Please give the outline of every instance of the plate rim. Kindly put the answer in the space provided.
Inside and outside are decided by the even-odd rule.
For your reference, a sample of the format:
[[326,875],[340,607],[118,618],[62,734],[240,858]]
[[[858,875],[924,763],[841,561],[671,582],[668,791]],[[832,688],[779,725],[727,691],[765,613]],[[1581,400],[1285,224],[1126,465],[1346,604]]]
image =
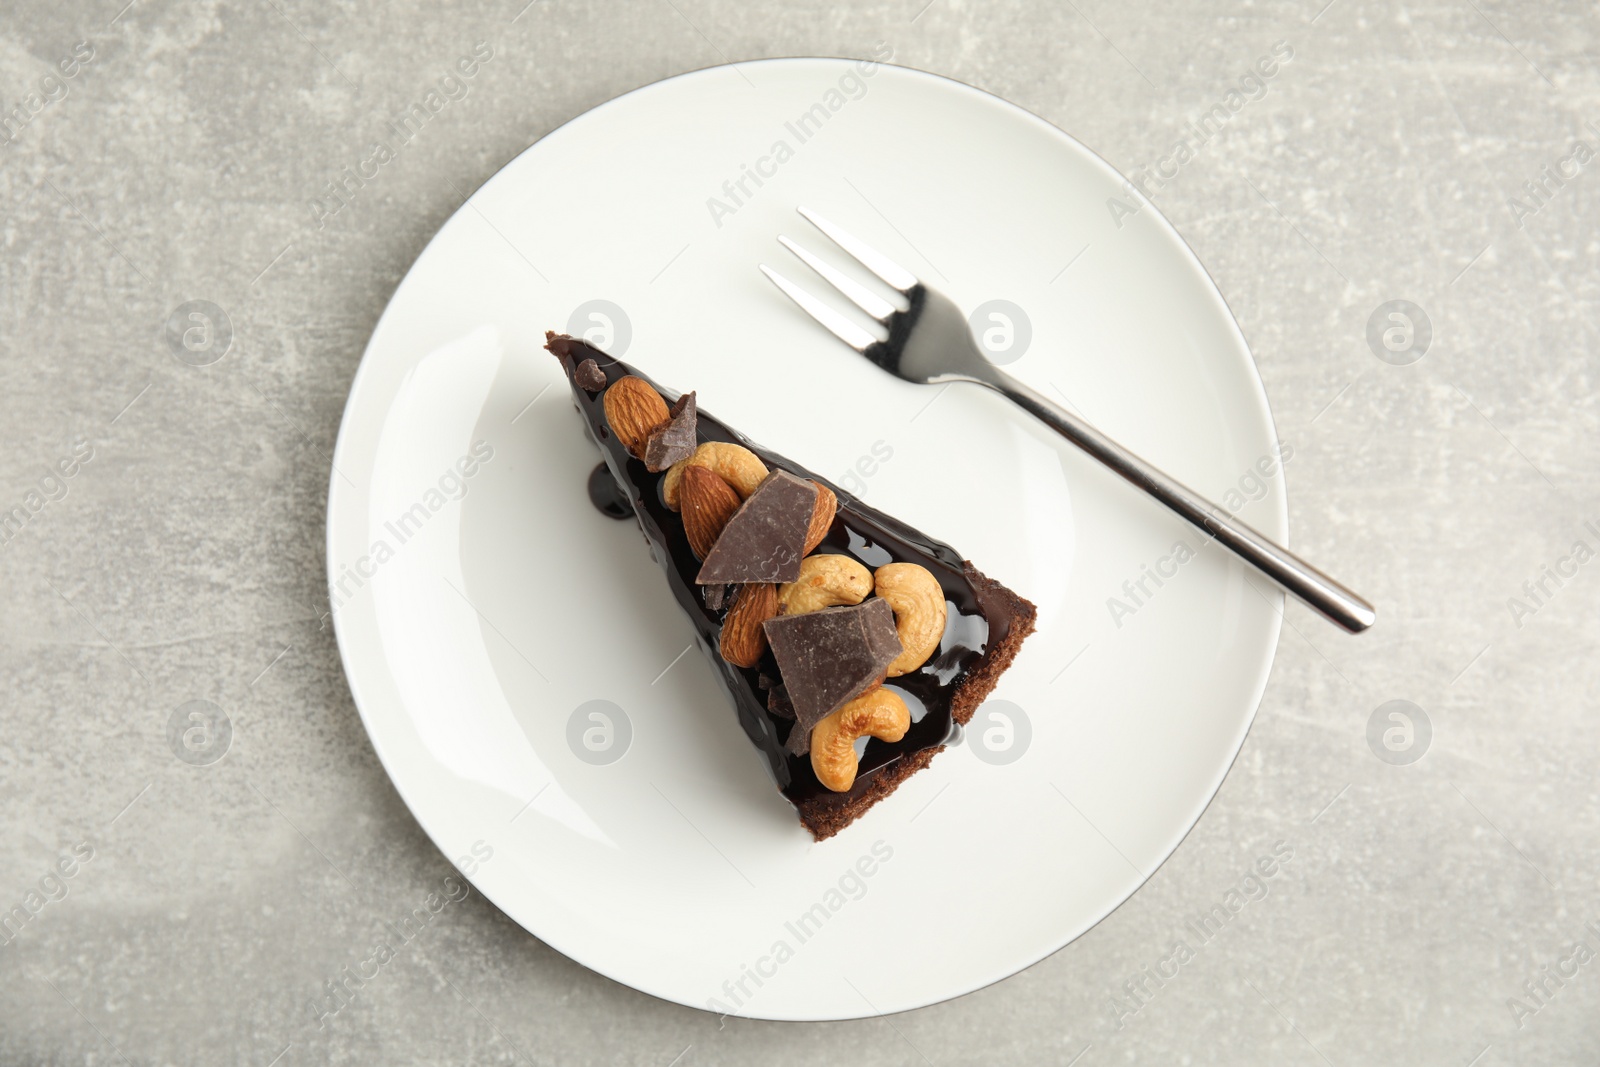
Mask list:
[[[1250,397],[1273,441],[1280,440],[1258,361],[1220,285],[1177,227],[1108,160],[1064,129],[1026,107],[961,79],[889,61],[846,56],[792,55],[717,63],[682,71],[643,83],[586,109],[556,125],[503,162],[443,220],[414,257],[385,302],[351,378],[330,463],[324,525],[324,573],[335,573],[336,498],[365,493],[359,486],[340,491],[340,460],[344,456],[356,401],[375,361],[373,346],[395,306],[395,300],[426,255],[478,195],[496,183],[523,156],[566,127],[639,94],[671,82],[705,76],[721,70],[814,63],[853,65],[866,62],[894,69],[911,77],[954,86],[987,102],[1018,113],[1049,135],[1063,139],[1134,193],[1142,214],[1148,211],[1199,274],[1243,354],[1254,386]],[[640,994],[709,1015],[777,1022],[828,1022],[892,1016],[952,1002],[981,991],[1028,970],[1072,945],[1130,902],[1177,853],[1209,811],[1235,767],[1257,718],[1280,644],[1286,599],[1281,589],[1268,594],[1273,613],[1245,716],[1229,757],[1204,800],[1164,854],[1127,893],[1059,944],[1051,944],[1019,966],[977,978],[945,996],[884,1011],[872,1010],[849,1014],[765,1014],[760,1011],[724,1013],[644,987],[583,959],[520,921],[474,878],[460,871],[396,774],[368,712],[352,669],[352,655],[337,610],[329,613],[343,672],[362,725],[384,772],[410,814],[437,850],[482,896],[529,935],[577,965]],[[1276,509],[1270,517],[1281,532],[1278,542],[1289,548],[1288,484],[1281,463],[1274,474]]]

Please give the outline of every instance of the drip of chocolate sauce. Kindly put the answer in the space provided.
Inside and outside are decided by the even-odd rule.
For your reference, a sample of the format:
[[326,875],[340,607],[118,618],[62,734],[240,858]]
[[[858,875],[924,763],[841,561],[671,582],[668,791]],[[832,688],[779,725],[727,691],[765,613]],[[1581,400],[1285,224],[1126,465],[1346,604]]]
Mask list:
[[591,472],[587,481],[587,490],[590,501],[598,511],[609,518],[616,520],[624,520],[633,516],[633,510],[623,489],[616,481],[603,460]]

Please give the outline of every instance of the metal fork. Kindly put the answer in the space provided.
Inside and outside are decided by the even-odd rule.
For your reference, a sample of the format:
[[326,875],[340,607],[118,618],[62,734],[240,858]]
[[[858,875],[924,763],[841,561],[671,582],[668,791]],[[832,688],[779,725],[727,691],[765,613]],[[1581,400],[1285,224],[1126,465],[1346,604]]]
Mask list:
[[1343,585],[1107,437],[1090,424],[999,369],[982,353],[965,316],[952,300],[921,282],[915,275],[851,234],[802,206],[797,211],[840,248],[904,298],[906,307],[897,307],[787,237],[778,237],[779,242],[889,333],[885,341],[761,263],[760,270],[809,315],[840,340],[888,372],[912,383],[972,382],[996,390],[1064,436],[1075,445],[1203,531],[1293,595],[1347,631],[1355,634],[1370,627],[1376,618],[1373,606]]

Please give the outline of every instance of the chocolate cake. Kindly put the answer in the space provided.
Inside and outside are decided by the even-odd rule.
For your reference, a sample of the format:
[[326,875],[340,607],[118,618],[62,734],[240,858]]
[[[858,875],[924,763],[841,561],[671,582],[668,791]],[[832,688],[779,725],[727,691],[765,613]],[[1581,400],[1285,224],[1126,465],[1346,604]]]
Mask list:
[[589,477],[589,496],[599,511],[613,518],[636,516],[681,608],[691,619],[744,728],[803,824],[820,842],[845,828],[953,741],[1011,663],[1035,622],[1035,605],[980,572],[953,549],[887,516],[786,458],[769,452],[698,409],[694,392],[677,396],[582,340],[551,332],[546,346],[567,373],[574,401],[605,460]]

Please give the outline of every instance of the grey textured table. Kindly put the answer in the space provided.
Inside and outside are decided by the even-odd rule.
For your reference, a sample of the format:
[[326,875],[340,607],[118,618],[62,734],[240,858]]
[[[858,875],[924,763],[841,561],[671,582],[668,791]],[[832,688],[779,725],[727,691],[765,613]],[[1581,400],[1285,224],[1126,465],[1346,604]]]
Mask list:
[[[1600,305],[1599,19],[1592,4],[1302,2],[1024,5],[914,0],[841,9],[707,1],[318,4],[304,0],[7,2],[0,11],[0,413],[0,678],[0,910],[0,1063],[252,1064],[389,1063],[994,1063],[1593,1064],[1600,1058],[1600,800],[1595,783],[1600,501],[1596,334]],[[1211,269],[1252,345],[1285,440],[1295,546],[1379,601],[1380,627],[1352,641],[1291,605],[1270,684],[1243,753],[1203,821],[1143,890],[1082,939],[1022,974],[957,1001],[890,1018],[806,1027],[727,1020],[657,1001],[601,978],[529,937],[475,893],[448,906],[337,1014],[318,1021],[310,1005],[377,937],[377,915],[404,914],[452,874],[391,787],[362,729],[322,616],[324,498],[341,407],[366,339],[398,280],[432,233],[498,167],[555,125],[629,88],[719,61],[789,54],[870,55],[882,40],[900,63],[953,76],[1011,99],[1069,130],[1143,185]],[[422,133],[342,202],[328,186],[478,41],[493,52]],[[233,330],[226,356],[202,368],[175,359],[163,331],[190,299],[223,307]],[[175,708],[198,699],[225,709],[232,735],[216,763],[168,739]],[[1185,924],[1228,898],[1244,906],[1206,940]],[[1278,41],[1293,52],[1269,80],[1248,77]],[[1249,877],[1279,841],[1293,853],[1271,879]],[[1229,116],[1203,139],[1192,125],[1221,103]],[[1182,936],[1193,952],[1174,969],[1168,946]]]

